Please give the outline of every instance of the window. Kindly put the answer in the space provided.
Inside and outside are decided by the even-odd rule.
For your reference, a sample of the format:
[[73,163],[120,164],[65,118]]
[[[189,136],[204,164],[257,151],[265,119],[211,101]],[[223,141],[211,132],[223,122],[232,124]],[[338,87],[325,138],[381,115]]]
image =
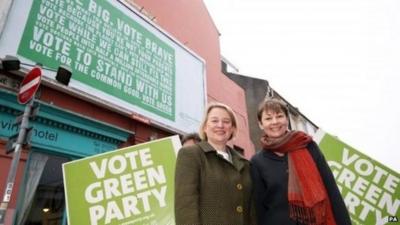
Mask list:
[[20,195],[21,201],[19,202],[18,211],[15,224],[20,225],[65,225],[66,223],[64,191],[62,169],[62,163],[70,161],[66,158],[56,156],[48,155],[36,152],[32,152],[29,157],[26,172],[24,184],[24,189]]

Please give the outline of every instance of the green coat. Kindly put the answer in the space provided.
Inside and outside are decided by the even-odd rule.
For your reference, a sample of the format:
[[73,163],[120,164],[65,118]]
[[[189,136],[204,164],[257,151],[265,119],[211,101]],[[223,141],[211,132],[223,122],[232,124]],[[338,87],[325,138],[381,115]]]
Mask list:
[[183,148],[178,153],[175,176],[175,215],[176,225],[250,225],[255,224],[255,212],[251,198],[252,191],[250,173],[250,163],[238,153],[229,148],[232,158],[232,163],[226,160],[216,152],[210,144],[206,142],[201,142],[197,144]]

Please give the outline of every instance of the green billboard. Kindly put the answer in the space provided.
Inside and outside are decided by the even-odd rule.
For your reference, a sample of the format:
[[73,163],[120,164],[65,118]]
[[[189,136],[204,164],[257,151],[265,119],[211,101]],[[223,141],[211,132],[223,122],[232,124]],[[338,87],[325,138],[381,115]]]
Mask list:
[[[132,1],[103,0],[13,0],[0,36],[0,54],[16,56],[23,63],[22,67],[26,69],[37,63],[43,64],[43,84],[79,98],[86,101],[125,115],[141,122],[154,124],[177,133],[188,133],[198,129],[207,102],[205,61],[186,43],[181,43],[183,37],[176,37],[171,21],[158,22],[156,17],[150,14],[148,10],[144,10]],[[56,76],[59,66],[69,67],[72,72],[69,82],[62,76]],[[154,7],[162,10],[169,10],[162,3]],[[165,11],[173,15],[174,11]]]
[[394,224],[391,222],[399,223],[400,191],[399,185],[400,181],[400,175],[396,172],[376,161],[358,151],[337,138],[319,129],[315,137],[334,175],[351,217],[353,225],[375,225]]
[[180,146],[178,135],[171,137],[125,148],[63,164],[64,183],[66,199],[66,205],[69,225],[112,225],[123,224],[138,225],[175,224],[174,217],[174,176],[176,152]]
[[151,32],[120,9],[130,10],[126,6],[119,4],[119,8],[107,1],[82,0],[78,1],[66,0],[51,1],[41,0],[34,0],[32,4],[17,52],[18,54],[31,60],[42,64],[48,68],[56,69],[61,65],[69,67],[73,74],[72,78],[90,87],[103,92],[118,99],[140,107],[165,118],[174,121],[175,117],[176,60],[174,48]]

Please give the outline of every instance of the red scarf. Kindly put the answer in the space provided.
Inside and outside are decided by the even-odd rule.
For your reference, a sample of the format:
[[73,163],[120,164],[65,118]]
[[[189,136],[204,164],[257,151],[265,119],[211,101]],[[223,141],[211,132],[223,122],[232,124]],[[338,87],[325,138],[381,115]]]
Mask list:
[[326,192],[326,189],[322,180],[319,172],[313,159],[306,147],[312,140],[310,136],[300,131],[290,131],[281,138],[277,139],[272,139],[264,135],[261,140],[264,149],[270,151],[288,154],[288,167],[289,173],[288,188],[289,214],[290,218],[303,224],[314,225],[336,225],[335,219],[334,219],[330,202]]

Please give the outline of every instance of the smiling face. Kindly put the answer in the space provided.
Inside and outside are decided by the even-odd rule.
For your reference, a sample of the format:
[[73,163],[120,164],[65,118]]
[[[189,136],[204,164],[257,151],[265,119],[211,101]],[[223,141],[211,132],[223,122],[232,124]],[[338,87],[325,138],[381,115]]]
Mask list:
[[209,112],[203,130],[207,138],[207,141],[211,143],[221,145],[225,145],[232,136],[235,129],[232,122],[232,119],[229,114],[225,109],[217,107],[213,107]]
[[273,138],[278,138],[284,135],[288,129],[289,122],[287,117],[285,113],[281,111],[276,112],[271,110],[266,111],[265,109],[262,113],[261,117],[261,121],[259,121],[259,125],[260,127],[268,137]]

